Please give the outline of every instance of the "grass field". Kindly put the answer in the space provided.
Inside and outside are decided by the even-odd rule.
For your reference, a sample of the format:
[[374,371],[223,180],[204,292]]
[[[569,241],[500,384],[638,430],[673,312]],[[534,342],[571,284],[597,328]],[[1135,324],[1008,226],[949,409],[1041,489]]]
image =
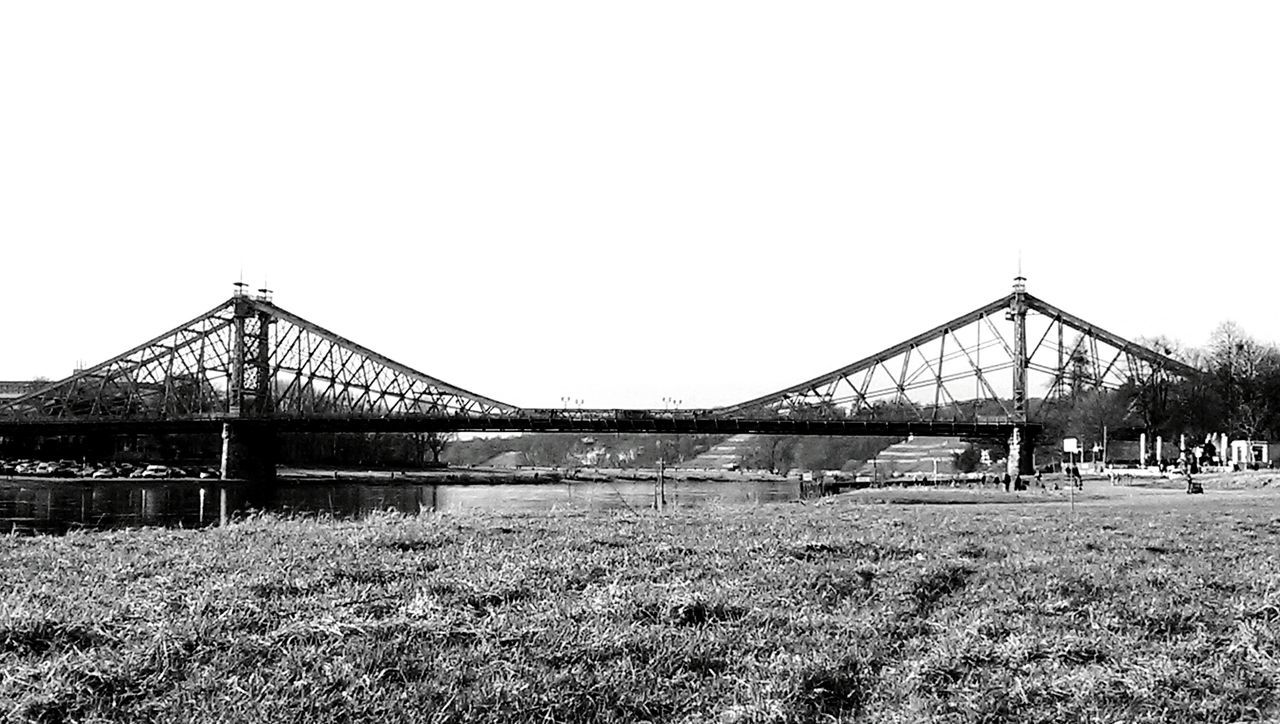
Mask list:
[[815,505],[794,504],[669,514],[380,517],[362,522],[253,518],[222,529],[130,531],[0,539],[0,715],[18,721],[651,721],[656,722],[1227,721],[1280,719],[1280,495],[1215,491],[1200,497],[1157,491],[1083,496],[1073,515],[1064,502],[904,506],[847,495]]

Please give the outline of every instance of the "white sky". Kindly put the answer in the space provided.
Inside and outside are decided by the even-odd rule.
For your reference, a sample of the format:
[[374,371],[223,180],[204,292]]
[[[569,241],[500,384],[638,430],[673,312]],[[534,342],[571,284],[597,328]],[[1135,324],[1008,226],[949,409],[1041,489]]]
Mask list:
[[1124,336],[1164,334],[1198,345],[1221,320],[1234,319],[1260,339],[1280,340],[1273,281],[1280,268],[1280,4],[1272,2],[644,2],[255,3],[0,3],[0,379],[64,376],[77,361],[99,362],[216,305],[241,273],[257,288],[264,279],[289,310],[446,381],[521,406],[557,406],[566,394],[593,406],[719,405],[754,397],[836,368],[1007,293],[1020,249],[1030,292]]

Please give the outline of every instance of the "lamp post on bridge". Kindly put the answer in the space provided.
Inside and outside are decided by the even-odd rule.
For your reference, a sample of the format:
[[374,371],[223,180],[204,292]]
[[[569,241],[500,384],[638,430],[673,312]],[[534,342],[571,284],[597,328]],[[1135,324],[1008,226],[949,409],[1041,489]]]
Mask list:
[[[683,399],[678,399],[671,397],[663,397],[664,409],[672,414],[674,429],[674,413],[678,412],[683,403]],[[678,462],[683,462],[678,453]],[[659,443],[661,446],[662,441],[660,436]],[[678,438],[679,433],[674,433]],[[661,456],[661,448],[660,450],[660,458]],[[678,443],[677,450],[678,452]]]
[[[662,510],[665,506],[665,458],[664,441],[660,434],[657,440],[658,456],[654,495],[654,506],[656,510]],[[665,410],[678,410],[683,401],[679,399],[664,396],[662,400]]]

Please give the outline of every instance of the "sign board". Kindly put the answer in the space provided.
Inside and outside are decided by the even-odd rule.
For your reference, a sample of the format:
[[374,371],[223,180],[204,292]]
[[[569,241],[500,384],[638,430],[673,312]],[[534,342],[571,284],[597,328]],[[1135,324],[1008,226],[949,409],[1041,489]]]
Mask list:
[[1063,452],[1074,454],[1080,452],[1079,441],[1077,438],[1063,438]]

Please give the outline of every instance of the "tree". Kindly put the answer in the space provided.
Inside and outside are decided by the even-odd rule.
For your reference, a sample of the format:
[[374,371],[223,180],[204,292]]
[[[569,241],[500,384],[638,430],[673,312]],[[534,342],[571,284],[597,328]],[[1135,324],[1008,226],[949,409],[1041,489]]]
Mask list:
[[796,439],[794,437],[775,435],[759,435],[754,438],[754,445],[746,456],[744,461],[747,467],[772,471],[785,472],[791,469]]
[[433,431],[413,433],[411,437],[416,463],[423,467],[426,463],[426,452],[431,454],[431,465],[440,465],[440,456],[451,443],[457,440],[457,433],[438,432]]
[[1228,321],[1221,324],[1212,333],[1206,354],[1210,367],[1211,383],[1222,403],[1226,425],[1233,431],[1250,439],[1256,439],[1276,429],[1277,417],[1275,392],[1280,389],[1280,352],[1273,346],[1261,344],[1251,337],[1236,323]]
[[971,473],[976,471],[981,462],[981,451],[972,443],[968,443],[962,451],[954,454],[954,464],[957,471],[963,473]]
[[1115,429],[1132,425],[1134,421],[1131,407],[1132,393],[1102,389],[1081,393],[1076,397],[1068,415],[1066,427],[1062,437],[1074,437],[1089,441],[1099,441],[1103,437],[1104,429]]
[[1076,335],[1075,339],[1068,348],[1072,350],[1070,358],[1066,362],[1065,376],[1068,390],[1067,395],[1073,399],[1098,385],[1090,358],[1083,343],[1083,335]]

